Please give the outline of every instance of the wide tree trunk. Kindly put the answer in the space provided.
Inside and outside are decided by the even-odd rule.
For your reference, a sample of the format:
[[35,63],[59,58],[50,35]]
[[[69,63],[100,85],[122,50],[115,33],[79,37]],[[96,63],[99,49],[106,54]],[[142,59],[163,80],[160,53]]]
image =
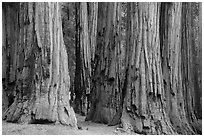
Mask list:
[[193,65],[192,59],[193,57],[191,41],[190,12],[189,13],[190,6],[184,7],[186,4],[178,3],[128,3],[127,14],[127,36],[126,65],[127,72],[125,81],[126,85],[125,95],[121,120],[123,127],[126,131],[131,130],[141,133],[148,134],[172,134],[176,133],[183,134],[194,134],[197,127],[193,124],[197,122],[193,108],[194,104],[195,92]]
[[163,79],[162,73],[160,53],[159,25],[160,13],[160,3],[128,3],[127,8],[127,32],[126,65],[126,75],[124,85],[124,89],[125,95],[124,99],[122,115],[121,120],[123,127],[124,131],[134,131],[139,133],[150,134],[171,134],[175,133],[168,117],[165,111],[164,100],[164,91],[162,77]]
[[68,67],[67,52],[63,41],[61,17],[61,8],[59,3],[4,3],[3,6],[4,22],[5,26],[3,46],[7,52],[3,52],[3,56],[8,57],[5,64],[6,71],[4,68],[3,73],[9,74],[5,77],[7,82],[14,82],[14,87],[12,91],[14,93],[15,97],[14,101],[10,107],[4,112],[3,117],[4,120],[12,122],[31,123],[47,123],[45,122],[58,123],[77,127],[77,121],[74,112],[69,103],[69,95],[70,81]]
[[[163,5],[164,8],[163,10],[164,16],[160,19],[169,23],[165,26],[161,27],[161,31],[163,31],[159,33],[163,36],[161,38],[161,43],[163,43],[162,52],[162,56],[163,76],[165,94],[166,102],[166,110],[170,118],[172,124],[178,133],[185,134],[190,134],[194,133],[190,125],[189,120],[188,113],[191,113],[191,118],[195,119],[195,117],[191,104],[192,99],[190,99],[194,97],[194,91],[187,89],[188,85],[191,85],[193,87],[191,79],[186,79],[186,76],[189,77],[192,70],[193,69],[187,66],[190,66],[191,59],[189,58],[190,54],[186,54],[185,50],[189,50],[187,43],[184,43],[187,39],[182,36],[182,31],[187,31],[191,28],[189,24],[188,28],[182,21],[182,17],[184,19],[187,14],[189,14],[182,5],[182,3],[167,3]],[[163,22],[160,23],[163,24]]]
[[121,48],[120,41],[121,35],[120,30],[121,16],[120,7],[121,3],[99,3],[98,19],[97,40],[97,44],[95,52],[94,64],[93,69],[93,86],[91,89],[91,108],[86,120],[90,120],[95,122],[106,123],[111,124],[113,119],[121,104],[122,87],[121,82],[121,68],[122,70],[121,63]]

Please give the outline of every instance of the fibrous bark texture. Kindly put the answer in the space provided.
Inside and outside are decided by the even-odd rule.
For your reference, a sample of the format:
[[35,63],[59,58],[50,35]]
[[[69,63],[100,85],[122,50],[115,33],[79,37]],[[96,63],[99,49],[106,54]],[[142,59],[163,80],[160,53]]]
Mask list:
[[126,78],[124,83],[126,83],[125,95],[121,120],[123,127],[126,131],[135,131],[139,133],[150,134],[170,134],[174,133],[173,127],[172,127],[169,119],[164,109],[164,91],[162,77],[163,79],[162,73],[160,53],[159,27],[160,11],[161,3],[128,3],[127,10],[127,37],[126,60]]
[[[202,124],[199,122],[202,117],[202,51],[202,22],[201,3],[182,3],[178,2],[164,3],[149,2],[139,3],[84,3],[73,3],[67,7],[68,20],[70,15],[76,13],[72,17],[72,23],[75,22],[74,34],[71,39],[75,42],[76,67],[75,71],[74,86],[75,99],[73,104],[75,112],[86,116],[86,120],[113,125],[120,124],[121,130],[128,132],[136,132],[142,134],[202,134]],[[61,11],[59,3],[3,3],[2,22],[3,22],[2,49],[3,53],[2,57],[3,111],[3,119],[13,122],[40,123],[45,122],[59,123],[76,127],[76,119],[72,108],[69,103],[69,96],[70,80],[69,76],[67,51],[69,44],[65,49],[62,33]],[[69,6],[73,6],[74,12],[69,12]]]
[[[188,49],[186,48],[182,48],[182,35],[182,24],[184,25],[181,20],[182,15],[185,16],[182,12],[182,3],[169,3],[163,5],[163,18],[161,22],[161,23],[167,25],[162,27],[161,28],[161,36],[162,50],[161,48],[162,53],[161,58],[162,56],[163,75],[164,87],[166,104],[166,108],[167,114],[168,114],[172,124],[175,128],[178,134],[179,133],[186,134],[190,134],[194,133],[192,129],[189,124],[188,118],[186,113],[189,105],[185,104],[188,99],[190,105],[191,100],[186,98],[193,97],[190,93],[194,91],[187,91],[186,86],[191,81],[185,81],[185,75],[186,77],[185,70],[189,67],[182,67],[183,65],[182,64],[191,65],[185,61],[189,60],[187,59],[183,59],[182,57],[186,56],[184,52],[181,51],[184,49]],[[194,115],[194,112],[193,112],[189,110],[189,111],[195,119]],[[163,23],[165,21],[168,23]],[[190,95],[186,95],[186,93],[188,94]],[[187,30],[187,28],[184,29]]]
[[98,21],[97,26],[98,26],[97,33],[97,45],[95,51],[94,63],[93,70],[93,85],[91,95],[92,100],[91,104],[91,108],[86,120],[90,120],[95,122],[106,123],[110,123],[116,114],[119,109],[122,91],[121,84],[120,76],[121,62],[121,57],[119,57],[121,52],[120,43],[120,3],[99,3],[98,9],[99,9]]
[[76,37],[75,35],[76,42],[75,40],[76,46],[76,59],[75,80],[75,85],[74,83],[76,99],[75,100],[75,112],[84,115],[86,115],[90,107],[90,97],[92,78],[92,68],[94,67],[93,63],[95,55],[96,40],[97,26],[98,5],[98,3],[89,3],[84,2],[80,3],[75,3],[75,9],[76,14],[75,18],[76,22]]
[[69,103],[69,95],[70,81],[68,68],[67,53],[63,40],[61,18],[61,8],[59,3],[3,3],[3,10],[4,16],[3,23],[5,26],[3,45],[6,51],[3,56],[7,57],[3,72],[3,73],[7,74],[5,81],[9,83],[13,82],[14,87],[12,91],[15,97],[13,102],[3,114],[3,119],[11,122],[34,123],[45,123],[47,122],[58,123],[75,127],[77,122],[74,112]]
[[[200,53],[201,45],[197,44],[197,49],[192,39],[193,34],[191,31],[193,25],[192,20],[191,3],[127,3],[125,35],[126,39],[125,50],[125,58],[122,57],[121,47],[120,26],[122,27],[120,19],[122,15],[121,11],[119,10],[121,5],[117,3],[99,3],[97,46],[95,53],[95,65],[93,79],[92,100],[91,109],[86,119],[91,120],[96,122],[109,123],[109,125],[115,125],[121,121],[124,130],[128,132],[133,131],[140,133],[147,134],[193,134],[201,132],[197,120],[199,112],[200,102],[201,88],[199,80],[200,78],[198,74],[201,74],[201,67],[196,67],[194,60],[198,60]],[[124,59],[124,64],[120,61]]]
[[[196,107],[196,94],[200,93],[200,90],[195,90],[198,83],[196,75],[200,70],[196,71],[194,67],[193,57],[197,54],[193,53],[195,50],[192,41],[191,7],[189,3],[146,3],[130,4],[129,2],[127,12],[127,39],[126,62],[127,75],[126,79],[127,83],[127,87],[126,94],[123,106],[123,111],[121,119],[124,128],[147,134],[170,134],[174,133],[185,134],[194,134],[201,131],[198,125],[197,119],[195,115]],[[136,13],[135,18],[133,13]],[[131,78],[136,75],[136,78]],[[136,27],[136,34],[134,31]]]

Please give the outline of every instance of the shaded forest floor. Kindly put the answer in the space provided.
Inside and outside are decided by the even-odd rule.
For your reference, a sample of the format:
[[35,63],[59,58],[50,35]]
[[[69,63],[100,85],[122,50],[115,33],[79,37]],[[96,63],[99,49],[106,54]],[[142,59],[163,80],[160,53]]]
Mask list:
[[85,117],[81,116],[76,114],[77,120],[78,120],[78,124],[81,129],[79,129],[77,130],[70,127],[60,125],[48,124],[22,124],[10,123],[3,121],[2,122],[2,134],[5,135],[118,135],[137,134],[135,133],[128,133],[121,131],[123,130],[117,130],[120,128],[116,128],[119,126],[109,126],[102,124],[95,123],[86,121],[84,121]]

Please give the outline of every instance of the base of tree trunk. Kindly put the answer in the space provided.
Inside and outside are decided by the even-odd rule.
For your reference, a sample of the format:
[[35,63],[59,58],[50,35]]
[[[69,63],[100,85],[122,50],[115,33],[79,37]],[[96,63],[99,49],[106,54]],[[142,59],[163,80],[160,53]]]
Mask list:
[[123,129],[128,132],[133,131],[140,134],[151,134],[155,135],[168,134],[176,134],[175,130],[171,124],[165,113],[166,112],[160,111],[163,109],[159,108],[152,108],[150,109],[150,113],[144,114],[135,114],[134,111],[131,110],[124,106],[122,113],[121,122]]
[[[114,109],[109,108],[105,107],[103,107],[99,104],[98,103],[97,107],[91,108],[91,109],[87,116],[85,120],[88,121],[90,121],[98,123],[102,123],[110,125],[113,125],[113,123],[109,123],[112,121],[113,117],[116,113]],[[118,121],[117,123],[119,123]]]
[[58,103],[61,101],[56,101],[54,106],[50,107],[52,106],[50,105],[46,98],[41,98],[39,103],[34,97],[35,96],[31,97],[30,101],[21,99],[18,97],[17,96],[13,103],[3,114],[3,120],[5,120],[8,122],[20,123],[33,124],[45,124],[50,123],[66,125],[76,128],[77,128],[77,122],[73,108],[64,104]]

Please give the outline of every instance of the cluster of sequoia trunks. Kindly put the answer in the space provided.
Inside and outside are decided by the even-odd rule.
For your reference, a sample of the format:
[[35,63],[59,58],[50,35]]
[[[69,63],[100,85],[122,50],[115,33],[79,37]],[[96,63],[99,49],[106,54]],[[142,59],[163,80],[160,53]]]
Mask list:
[[[75,20],[76,32],[75,36],[76,58],[76,66],[74,83],[75,97],[74,107],[75,112],[86,115],[86,120],[103,123],[110,125],[122,124],[123,130],[128,132],[132,131],[145,134],[194,134],[202,132],[199,126],[198,119],[202,119],[201,82],[202,69],[201,58],[201,4],[199,4],[199,42],[197,43],[192,39],[194,35],[192,29],[194,26],[193,22],[192,3],[79,3],[75,3]],[[59,123],[72,126],[77,127],[77,123],[74,111],[70,105],[69,100],[70,79],[69,76],[67,51],[63,41],[60,3],[3,3],[2,21],[3,25],[2,67],[3,71],[2,75],[3,87],[3,120],[14,122],[37,123],[46,122]]]

